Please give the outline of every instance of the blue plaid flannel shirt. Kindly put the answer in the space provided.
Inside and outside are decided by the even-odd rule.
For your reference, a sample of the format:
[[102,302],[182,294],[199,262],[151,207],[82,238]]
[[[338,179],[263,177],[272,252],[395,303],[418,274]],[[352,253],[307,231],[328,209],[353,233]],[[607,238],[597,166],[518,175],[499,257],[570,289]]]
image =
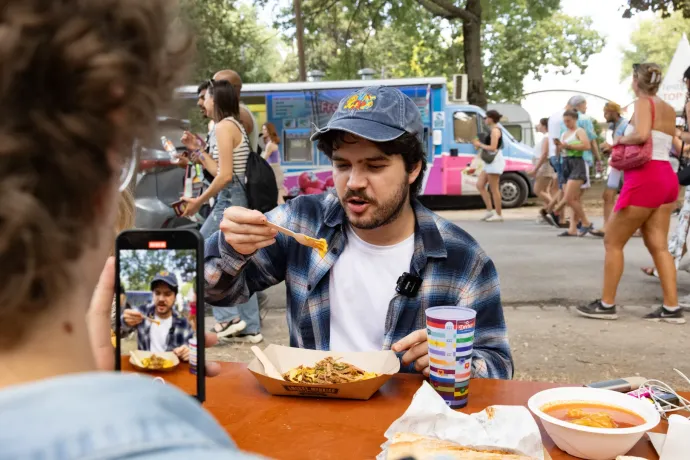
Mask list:
[[[194,332],[192,325],[173,308],[172,311],[172,324],[167,338],[166,351],[171,351],[183,345],[188,345],[189,340],[193,338]],[[136,329],[137,333],[138,350],[150,351],[150,338],[151,322],[145,320],[134,328],[129,327],[124,321],[124,309],[120,318],[122,331],[127,332]],[[131,309],[139,312],[143,315],[153,319],[155,315],[155,304],[135,307]]]
[[[348,241],[343,227],[346,217],[337,197],[332,193],[298,197],[268,213],[269,221],[292,230],[328,240],[329,252],[322,260],[317,251],[299,244],[291,238],[278,233],[276,243],[249,256],[240,255],[226,242],[219,231],[206,240],[205,255],[206,301],[213,305],[231,305],[246,302],[253,293],[285,281],[287,293],[287,319],[291,346],[329,351],[330,331],[329,272]],[[391,300],[386,319],[383,349],[388,351],[393,344],[413,331],[426,328],[424,310],[435,306],[455,305],[472,308],[477,311],[472,370],[473,377],[511,379],[513,374],[513,364],[500,297],[499,280],[494,264],[472,237],[460,228],[428,210],[414,199],[413,206],[416,217],[414,252],[408,272],[424,278],[418,293],[413,299],[398,294]],[[412,365],[403,371],[413,371]]]

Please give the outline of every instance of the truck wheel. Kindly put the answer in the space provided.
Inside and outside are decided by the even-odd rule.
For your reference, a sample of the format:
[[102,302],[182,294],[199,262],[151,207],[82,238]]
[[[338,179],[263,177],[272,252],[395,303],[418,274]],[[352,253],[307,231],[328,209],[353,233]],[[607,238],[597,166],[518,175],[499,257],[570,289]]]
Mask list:
[[500,189],[503,208],[516,208],[522,206],[527,199],[529,192],[529,187],[527,182],[520,174],[514,173],[506,173],[501,176],[500,183]]

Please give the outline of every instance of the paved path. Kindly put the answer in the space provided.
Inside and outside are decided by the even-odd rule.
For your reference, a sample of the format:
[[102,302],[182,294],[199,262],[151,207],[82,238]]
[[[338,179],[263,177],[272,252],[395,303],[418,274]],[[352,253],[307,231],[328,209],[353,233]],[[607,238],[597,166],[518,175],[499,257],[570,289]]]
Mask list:
[[[586,301],[591,301],[600,296],[605,252],[602,239],[589,236],[582,238],[562,238],[556,237],[560,230],[544,225],[537,225],[534,220],[524,220],[524,209],[508,214],[509,219],[502,223],[486,223],[478,221],[476,211],[442,213],[460,226],[477,239],[496,265],[501,281],[503,302],[508,305],[523,304],[573,305]],[[640,267],[649,265],[652,261],[641,238],[632,238],[625,249],[625,270],[618,292],[618,302],[627,305],[646,306],[661,301],[661,290],[657,279],[648,277],[640,271]],[[682,270],[678,275],[680,294],[687,294],[690,290],[690,275]],[[601,225],[601,218],[594,218],[595,225]]]

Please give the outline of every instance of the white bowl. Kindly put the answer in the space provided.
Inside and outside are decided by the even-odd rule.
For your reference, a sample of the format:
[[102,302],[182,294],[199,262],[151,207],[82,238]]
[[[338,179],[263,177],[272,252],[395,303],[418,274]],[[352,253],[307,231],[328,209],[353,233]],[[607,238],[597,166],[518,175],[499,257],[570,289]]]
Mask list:
[[[611,460],[630,451],[646,432],[657,426],[660,421],[660,416],[653,405],[645,400],[640,400],[622,393],[606,390],[595,389],[583,387],[565,387],[546,390],[538,393],[531,397],[528,402],[528,407],[536,416],[540,418],[546,431],[560,449],[573,456],[588,460]],[[609,404],[627,409],[641,416],[647,422],[637,427],[608,429],[582,426],[563,421],[542,412],[541,408],[549,403],[578,401]]]

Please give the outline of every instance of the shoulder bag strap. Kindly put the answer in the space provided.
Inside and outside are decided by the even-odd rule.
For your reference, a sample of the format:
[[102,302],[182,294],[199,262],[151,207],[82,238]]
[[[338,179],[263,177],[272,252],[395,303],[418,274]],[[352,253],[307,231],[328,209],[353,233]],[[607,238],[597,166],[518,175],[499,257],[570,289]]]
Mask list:
[[651,129],[653,130],[653,128],[655,120],[655,103],[653,99],[653,98],[650,97],[649,100],[651,105],[652,123]]
[[232,117],[227,117],[226,120],[232,121],[238,128],[243,136],[244,139],[247,144],[250,151],[250,152],[255,153],[252,148],[245,130],[244,129],[244,128],[237,120]]

